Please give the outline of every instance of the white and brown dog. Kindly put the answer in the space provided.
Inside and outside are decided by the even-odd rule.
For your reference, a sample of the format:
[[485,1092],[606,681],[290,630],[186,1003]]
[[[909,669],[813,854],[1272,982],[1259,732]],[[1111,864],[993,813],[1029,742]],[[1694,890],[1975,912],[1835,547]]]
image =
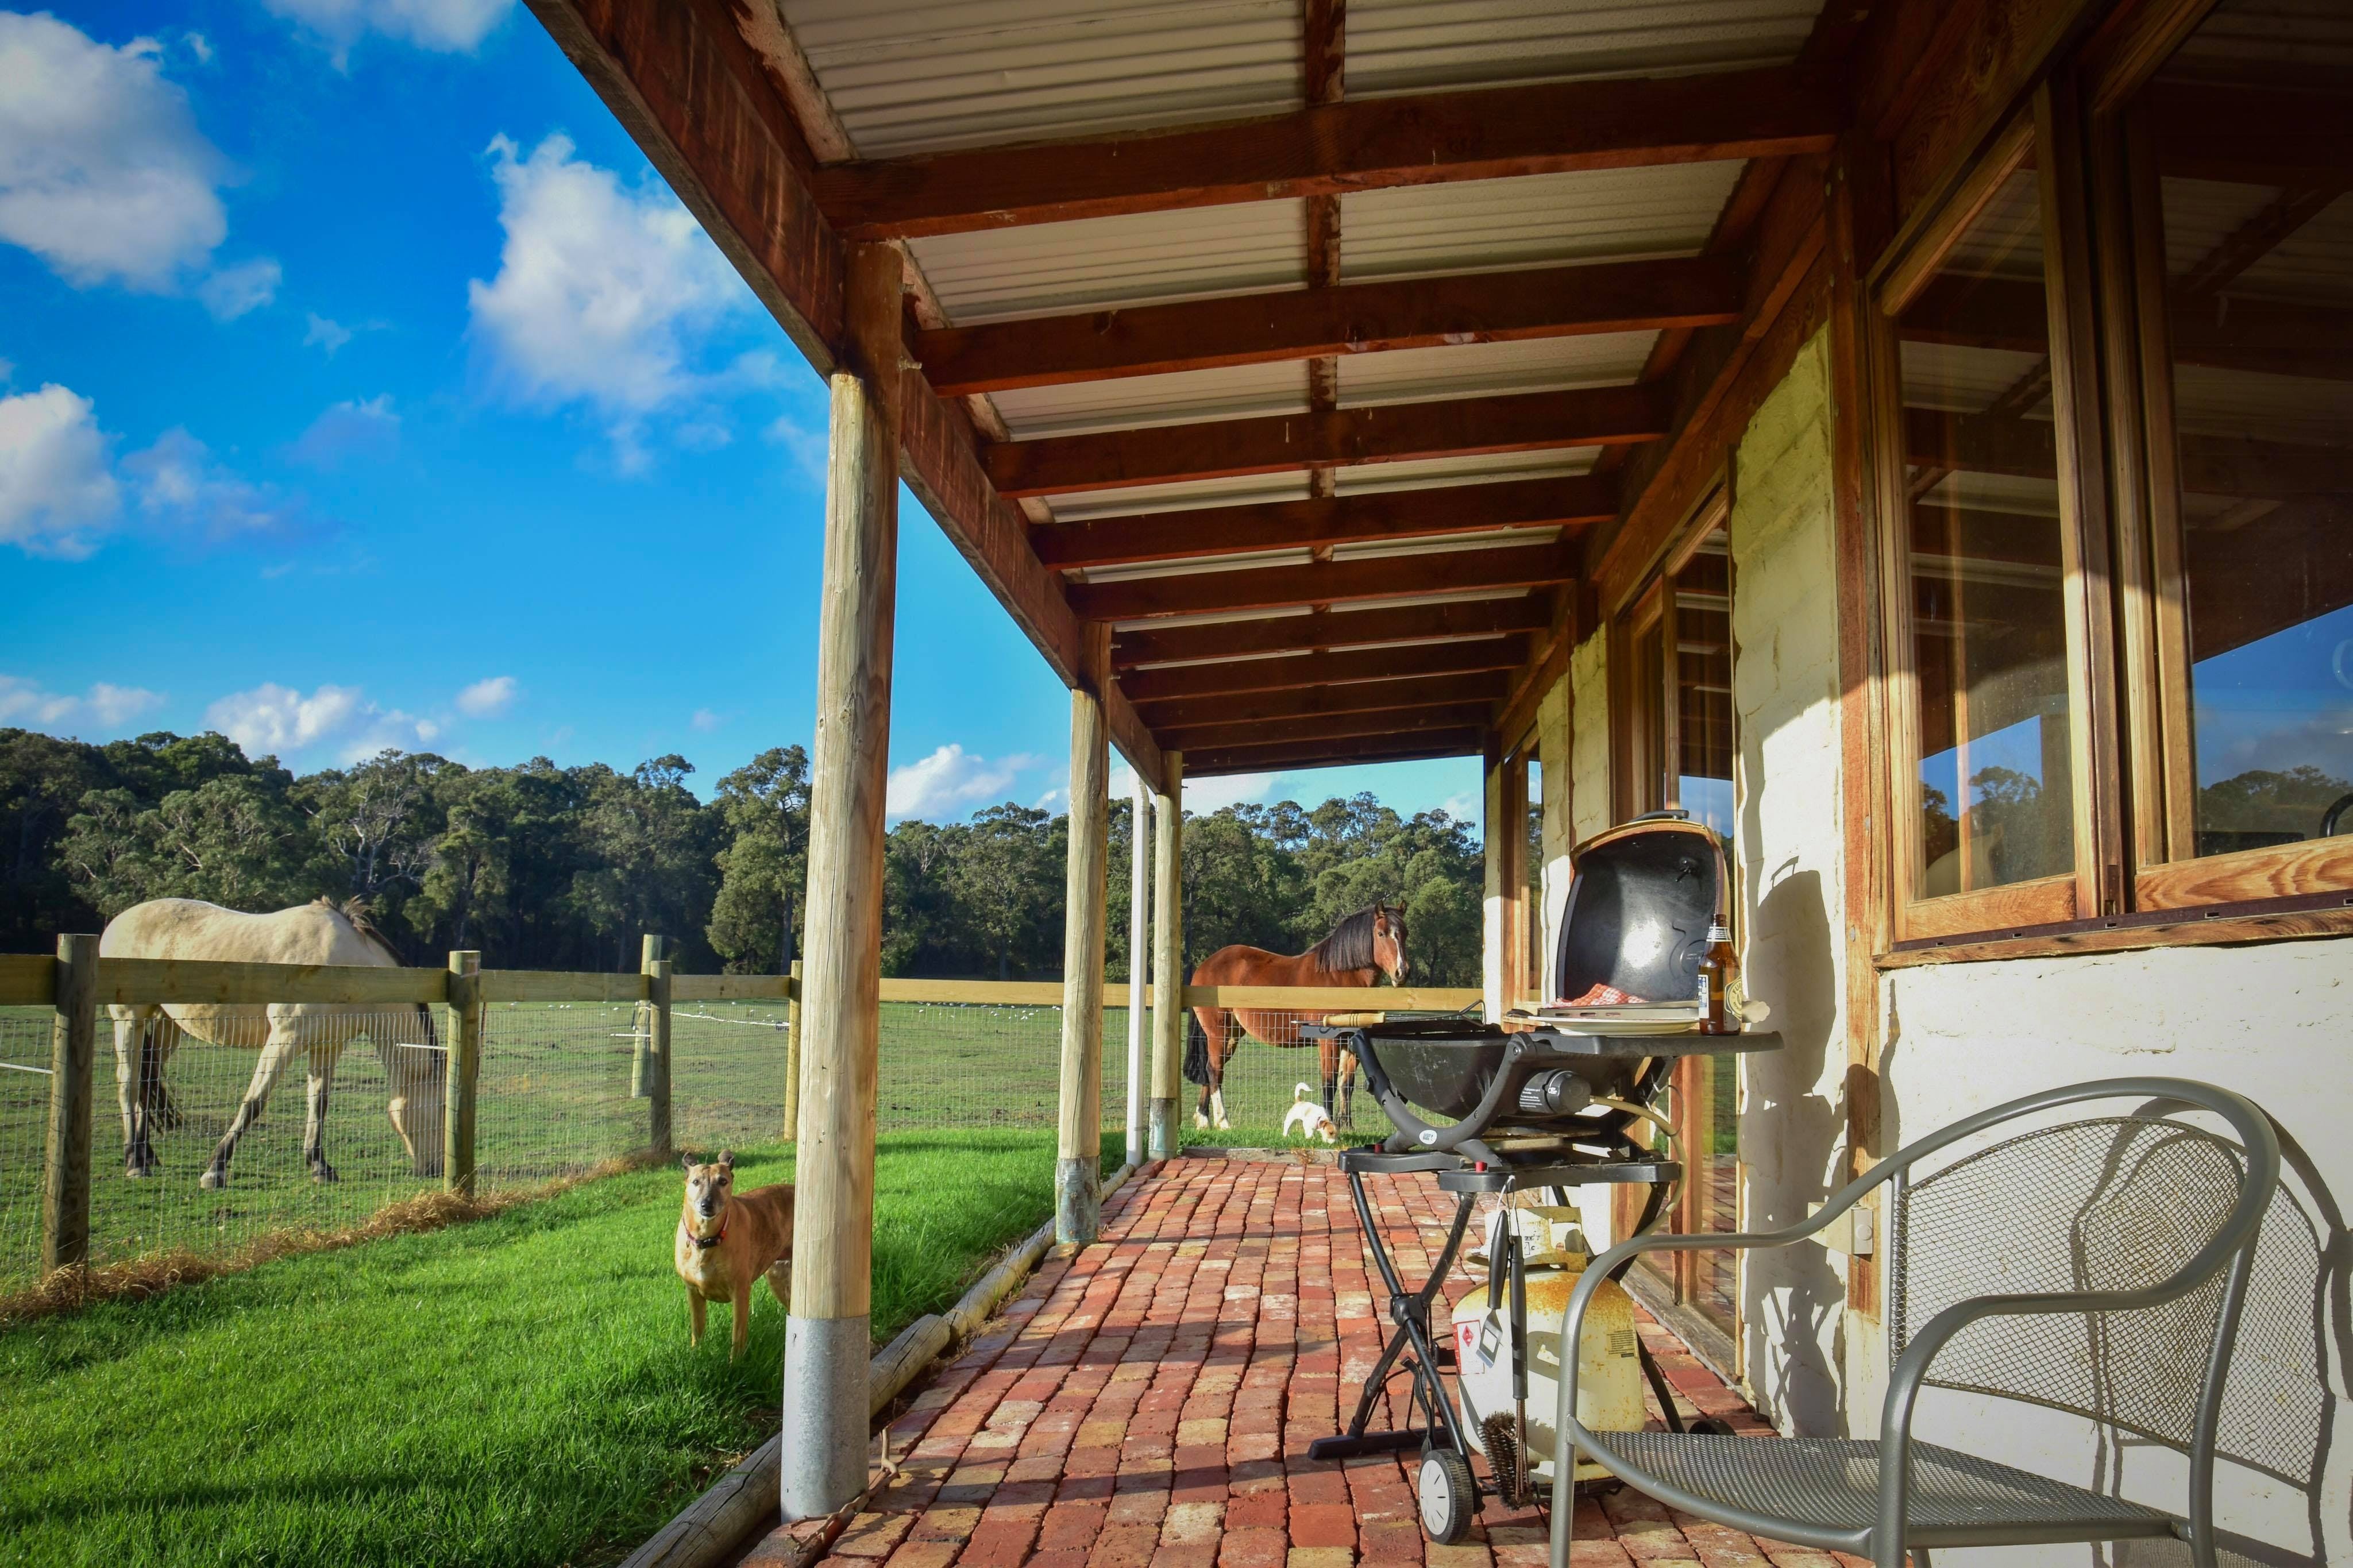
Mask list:
[[1309,1097],[1314,1093],[1309,1084],[1303,1082],[1295,1085],[1294,1102],[1286,1114],[1283,1124],[1283,1134],[1287,1139],[1295,1132],[1303,1137],[1320,1140],[1327,1145],[1336,1143],[1336,1130],[1331,1118],[1321,1104]]
[[752,1289],[764,1272],[776,1299],[789,1310],[790,1261],[793,1241],[794,1186],[779,1184],[735,1194],[731,1152],[723,1151],[714,1163],[697,1163],[691,1154],[682,1155],[686,1192],[674,1243],[675,1268],[687,1287],[691,1313],[691,1343],[699,1345],[706,1326],[706,1303],[729,1300],[733,1313],[731,1359],[742,1356],[747,1345]]

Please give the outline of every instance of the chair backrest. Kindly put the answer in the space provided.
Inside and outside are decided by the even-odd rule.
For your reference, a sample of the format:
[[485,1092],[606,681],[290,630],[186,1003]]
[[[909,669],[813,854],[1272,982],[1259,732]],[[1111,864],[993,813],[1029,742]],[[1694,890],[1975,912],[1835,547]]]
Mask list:
[[[2140,1291],[2174,1280],[2252,1205],[2267,1211],[2278,1194],[2275,1150],[2253,1160],[2241,1142],[2160,1106],[2009,1131],[2000,1123],[1916,1163],[1894,1186],[1889,1239],[1891,1361],[1942,1310],[1966,1299],[1991,1294]],[[2190,1446],[2213,1361],[2229,1268],[2171,1301],[2138,1310],[1983,1320],[1965,1329],[1935,1357],[1928,1383],[2067,1410],[2180,1449]],[[2220,1452],[2292,1480],[2313,1452],[2306,1426],[2319,1419],[2325,1394],[2316,1384],[2302,1395],[2238,1402],[2221,1423]]]

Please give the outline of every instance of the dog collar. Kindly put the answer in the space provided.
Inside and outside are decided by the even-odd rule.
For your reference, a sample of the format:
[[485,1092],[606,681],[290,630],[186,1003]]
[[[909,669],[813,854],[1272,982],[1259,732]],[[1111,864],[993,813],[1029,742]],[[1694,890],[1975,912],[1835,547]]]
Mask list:
[[727,1224],[726,1217],[723,1215],[722,1226],[717,1233],[707,1238],[696,1235],[690,1227],[687,1233],[688,1238],[692,1245],[699,1249],[707,1249],[723,1241]]

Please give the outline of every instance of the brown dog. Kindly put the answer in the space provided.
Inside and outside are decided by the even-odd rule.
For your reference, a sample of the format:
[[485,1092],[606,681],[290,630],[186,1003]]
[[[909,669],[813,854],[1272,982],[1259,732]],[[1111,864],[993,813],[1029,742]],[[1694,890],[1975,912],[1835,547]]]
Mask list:
[[698,1164],[691,1154],[682,1155],[686,1193],[674,1243],[675,1268],[687,1286],[691,1312],[691,1343],[698,1346],[705,1330],[707,1301],[728,1300],[733,1311],[731,1360],[741,1356],[747,1345],[752,1289],[756,1278],[765,1272],[776,1298],[789,1309],[790,1258],[793,1238],[794,1186],[776,1184],[741,1194],[733,1191],[732,1152],[723,1151],[714,1163]]

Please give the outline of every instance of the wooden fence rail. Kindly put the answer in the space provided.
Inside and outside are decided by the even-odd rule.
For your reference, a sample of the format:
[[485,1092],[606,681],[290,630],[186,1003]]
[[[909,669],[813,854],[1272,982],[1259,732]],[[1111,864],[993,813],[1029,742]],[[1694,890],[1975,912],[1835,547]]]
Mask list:
[[[45,1173],[42,1260],[45,1269],[82,1265],[90,1258],[90,1107],[95,1086],[97,1024],[109,1004],[429,1005],[449,1008],[451,1060],[444,1132],[444,1184],[450,1191],[470,1192],[475,1176],[476,1086],[480,1065],[482,1010],[493,1005],[529,1003],[638,1004],[639,1097],[649,1100],[647,1147],[663,1156],[670,1151],[670,1016],[674,1005],[761,1001],[784,1004],[789,1019],[782,1100],[786,1140],[794,1138],[797,1104],[799,964],[791,975],[674,975],[658,938],[649,937],[640,972],[626,973],[480,970],[477,953],[452,953],[445,969],[301,965],[95,957],[96,937],[62,937],[59,955],[0,955],[0,1006],[52,1008],[58,1042]],[[1377,1011],[1457,1012],[1478,1006],[1482,994],[1473,987],[1263,987],[1187,985],[1184,1005],[1317,1014]],[[1040,1009],[1063,1005],[1061,983],[885,979],[880,999],[886,1004]],[[1128,1005],[1130,992],[1106,995],[1105,1011]],[[1156,1006],[1155,987],[1145,986],[1144,1005]]]

